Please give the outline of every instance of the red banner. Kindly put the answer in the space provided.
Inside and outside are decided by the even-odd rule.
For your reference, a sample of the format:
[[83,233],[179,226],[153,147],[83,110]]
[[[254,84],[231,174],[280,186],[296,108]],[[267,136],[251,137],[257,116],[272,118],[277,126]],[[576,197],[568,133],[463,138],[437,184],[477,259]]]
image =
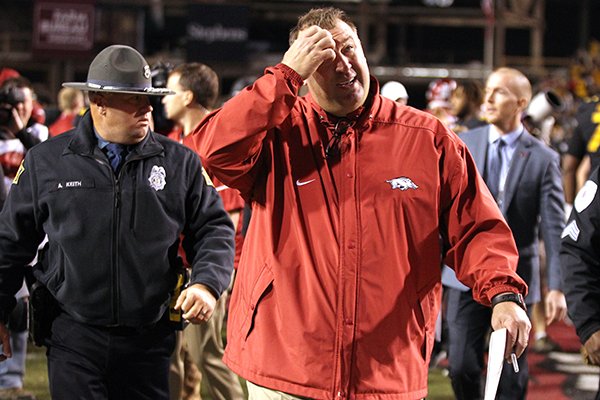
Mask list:
[[47,54],[56,53],[63,54],[67,52],[72,53],[87,52],[93,49],[94,41],[94,6],[93,2],[80,1],[76,3],[64,0],[62,1],[37,1],[34,7],[34,17],[33,50]]

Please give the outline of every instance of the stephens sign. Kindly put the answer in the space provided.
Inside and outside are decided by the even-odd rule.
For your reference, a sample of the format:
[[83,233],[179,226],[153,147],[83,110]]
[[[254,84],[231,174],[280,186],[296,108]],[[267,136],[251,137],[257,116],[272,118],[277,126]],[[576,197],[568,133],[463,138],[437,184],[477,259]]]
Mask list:
[[246,56],[246,47],[248,40],[248,26],[249,12],[248,8],[243,6],[225,5],[196,4],[190,6],[190,15],[186,28],[187,52],[188,60],[200,59],[207,61],[243,61]]

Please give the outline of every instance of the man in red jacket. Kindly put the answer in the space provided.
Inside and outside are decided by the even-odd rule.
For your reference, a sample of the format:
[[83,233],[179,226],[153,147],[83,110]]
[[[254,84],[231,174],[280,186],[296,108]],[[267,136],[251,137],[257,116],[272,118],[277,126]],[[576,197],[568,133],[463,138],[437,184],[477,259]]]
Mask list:
[[[339,8],[313,9],[300,18],[290,37],[291,45],[280,64],[267,68],[263,76],[203,120],[193,136],[209,171],[230,187],[237,188],[252,205],[252,215],[231,300],[225,363],[249,382],[250,399],[272,398],[274,390],[280,398],[349,399],[421,399],[427,395],[427,373],[440,301],[440,256],[455,270],[459,279],[473,289],[473,298],[485,306],[493,305],[492,327],[508,329],[508,350],[520,355],[527,345],[530,323],[520,301],[528,288],[515,272],[518,254],[510,232],[463,142],[433,116],[379,96],[378,82],[370,74],[355,26]],[[308,85],[308,95],[298,96],[302,85]]]

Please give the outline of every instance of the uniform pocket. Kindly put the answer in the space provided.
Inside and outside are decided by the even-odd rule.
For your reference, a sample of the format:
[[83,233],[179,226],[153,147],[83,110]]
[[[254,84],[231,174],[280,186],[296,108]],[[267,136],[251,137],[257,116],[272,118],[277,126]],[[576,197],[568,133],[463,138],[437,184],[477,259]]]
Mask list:
[[259,274],[251,291],[246,312],[246,316],[241,329],[246,341],[253,329],[260,302],[272,289],[274,278],[273,274],[269,267],[265,264]]

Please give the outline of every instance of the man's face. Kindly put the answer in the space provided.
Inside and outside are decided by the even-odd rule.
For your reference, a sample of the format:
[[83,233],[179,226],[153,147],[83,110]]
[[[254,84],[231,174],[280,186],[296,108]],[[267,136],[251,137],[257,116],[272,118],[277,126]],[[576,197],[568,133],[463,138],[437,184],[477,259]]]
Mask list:
[[486,83],[484,99],[484,115],[488,122],[501,128],[508,130],[516,128],[520,120],[521,113],[527,101],[519,95],[519,91],[512,82],[513,78],[510,74],[504,73],[493,73],[488,79]]
[[176,122],[181,122],[186,110],[185,97],[185,89],[179,84],[180,74],[175,73],[170,75],[167,81],[166,87],[174,91],[175,94],[164,96],[162,100],[167,118]]
[[99,106],[100,117],[94,119],[94,123],[99,125],[97,127],[104,139],[112,142],[126,144],[134,144],[143,140],[147,133],[152,121],[151,113],[152,109],[148,97],[144,95],[113,93],[100,93],[101,103]]
[[307,81],[309,90],[316,101],[324,110],[337,116],[344,116],[351,113],[364,104],[368,94],[370,81],[368,65],[361,44],[356,32],[344,22],[338,20],[336,26],[330,31],[336,44],[336,58],[332,61],[327,61],[320,65],[316,71]]

